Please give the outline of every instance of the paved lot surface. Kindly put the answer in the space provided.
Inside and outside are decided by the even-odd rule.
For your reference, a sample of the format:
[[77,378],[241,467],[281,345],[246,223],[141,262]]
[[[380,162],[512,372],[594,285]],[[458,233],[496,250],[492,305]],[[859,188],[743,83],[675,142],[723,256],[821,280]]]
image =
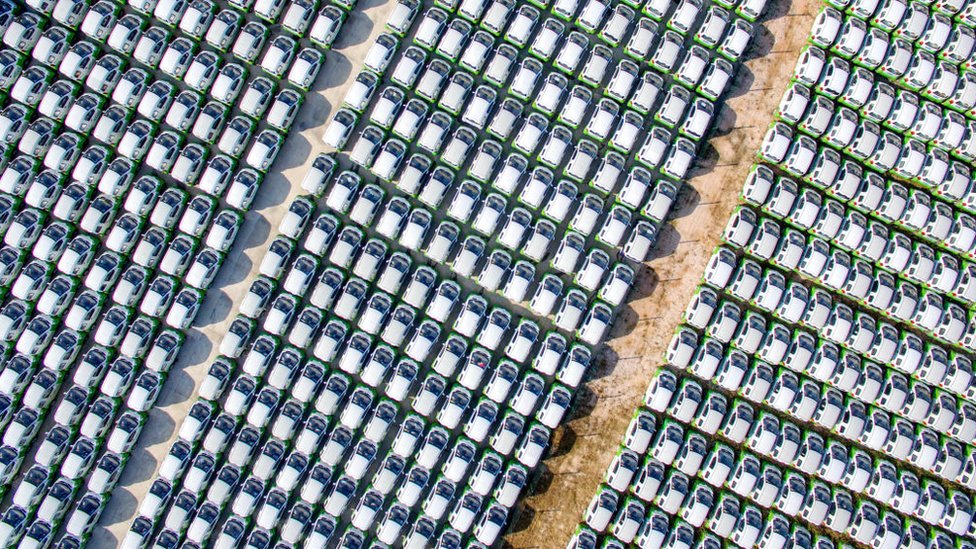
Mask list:
[[771,0],[744,65],[740,67],[710,139],[703,146],[698,165],[674,209],[671,222],[662,229],[656,249],[612,328],[611,339],[602,351],[586,385],[580,390],[573,419],[557,430],[544,470],[524,503],[506,540],[515,548],[563,548],[582,519],[583,513],[621,442],[627,426],[661,360],[673,332],[736,203],[738,194],[782,94],[821,3],[816,0]]
[[305,102],[278,159],[266,178],[234,246],[208,295],[185,344],[177,363],[173,368],[136,448],[90,542],[92,547],[116,547],[125,535],[141,500],[155,475],[155,471],[175,439],[178,428],[193,402],[197,387],[217,354],[217,348],[254,276],[267,245],[276,234],[278,224],[293,199],[301,193],[300,183],[314,158],[327,150],[320,137],[336,105],[341,102],[347,87],[358,71],[369,46],[380,32],[394,4],[392,0],[362,0],[342,28],[334,51],[327,53],[326,63]]
[[[562,547],[571,535],[620,442],[630,416],[640,400],[731,211],[744,178],[807,35],[820,3],[814,0],[772,0],[762,27],[758,28],[750,59],[739,71],[730,96],[688,188],[684,192],[669,225],[662,231],[657,248],[614,326],[611,340],[578,398],[574,420],[557,430],[551,456],[506,541],[514,547]],[[93,547],[110,547],[121,541],[160,462],[175,439],[177,428],[191,405],[198,383],[205,373],[268,244],[291,200],[300,193],[299,184],[315,155],[326,151],[319,135],[358,69],[370,44],[381,31],[393,0],[364,0],[345,24],[334,52],[327,54],[327,61],[271,173],[265,181],[239,237],[201,311],[120,482],[91,541]]]

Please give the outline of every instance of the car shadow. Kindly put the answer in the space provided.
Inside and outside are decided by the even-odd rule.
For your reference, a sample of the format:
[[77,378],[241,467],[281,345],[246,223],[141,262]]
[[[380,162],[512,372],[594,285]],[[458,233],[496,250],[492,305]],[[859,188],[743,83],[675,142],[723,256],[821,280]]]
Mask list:
[[303,116],[296,121],[294,129],[298,132],[302,132],[312,128],[319,128],[326,123],[332,111],[332,105],[325,96],[319,93],[314,93],[309,95],[303,110]]
[[[596,393],[585,384],[579,388],[574,399],[571,410],[567,417],[566,424],[578,419],[587,417],[591,415],[595,409],[599,399]],[[606,374],[606,368],[615,366],[616,362],[616,356],[604,358],[602,361],[598,359],[597,365],[600,371],[592,370],[595,375],[601,377]],[[614,365],[598,364],[601,362],[606,362],[611,359]],[[611,350],[609,350],[610,353],[617,354]],[[593,376],[589,379],[595,379]]]
[[638,323],[640,316],[632,306],[626,304],[620,308],[607,334],[607,340],[611,340],[626,336],[633,332]]
[[793,4],[793,0],[776,0],[769,3],[760,19],[760,22],[772,20],[789,15],[791,12]]
[[[756,79],[753,71],[747,65],[742,65],[738,69],[730,87],[726,92],[724,98],[725,100],[742,96],[752,91]],[[723,103],[721,110],[731,110],[727,103]]]
[[[120,479],[118,486],[125,488],[150,480],[155,472],[158,462],[147,449],[141,448],[132,453]],[[127,514],[121,519],[130,518],[135,511],[136,502],[132,502],[131,508],[127,508]],[[113,517],[108,517],[102,524],[114,524],[120,520],[112,520]],[[128,490],[119,490],[119,494],[128,493]],[[125,503],[126,499],[123,497],[119,503],[121,504]]]
[[703,142],[699,149],[696,161],[689,173],[688,179],[702,176],[712,172],[717,164],[719,159],[719,154],[716,148],[709,142]]
[[[754,32],[753,39],[743,55],[742,60],[747,61],[760,58],[769,54],[772,50],[776,42],[776,39],[772,32],[763,24],[759,24],[754,27]],[[762,22],[770,21],[778,17],[764,17]],[[785,0],[776,4],[791,4],[790,0]],[[779,17],[784,16],[790,10],[787,7],[787,11]]]
[[[530,506],[523,504],[518,507],[510,521],[510,525],[506,533],[515,533],[527,529],[536,516],[536,511]],[[514,549],[514,546],[505,539],[501,547]],[[540,492],[531,492],[534,493],[542,493]]]
[[697,189],[691,185],[686,184],[680,188],[674,204],[669,212],[668,219],[671,220],[679,219],[687,216],[693,214],[701,203],[701,195]]
[[309,157],[312,147],[308,139],[299,132],[292,132],[288,138],[289,142],[284,145],[282,152],[277,158],[272,170],[269,170],[266,180],[270,177],[275,175],[282,177],[281,172],[290,168],[298,167],[303,165]]
[[[273,173],[268,174],[263,181],[260,192],[255,199],[253,206],[253,211],[262,211],[282,204],[288,196],[291,187],[287,178],[280,172],[288,166],[275,164]],[[304,143],[304,150],[298,153],[303,154],[305,159],[310,154],[311,148],[307,141],[303,139],[296,143],[290,143],[286,145],[286,149],[296,146],[301,147]]]
[[366,9],[384,4],[386,0],[364,0],[357,5],[356,9],[352,11],[342,27],[334,45],[334,49],[341,50],[357,45],[361,44],[368,40],[373,30],[373,23],[368,16],[363,13]]
[[[271,231],[271,226],[266,217],[256,212],[249,212],[245,217],[245,222],[248,227],[247,231],[242,233],[235,244],[234,248],[240,247],[239,251],[248,250],[262,245],[266,243]],[[232,254],[237,255],[243,255],[236,252],[232,249]]]
[[[681,240],[681,235],[673,224],[668,223],[662,226],[656,237],[655,245],[651,250],[648,256],[648,260],[650,261],[672,255],[676,251],[677,247]],[[633,300],[628,297],[628,301]]]
[[[565,424],[556,429],[553,434],[548,455],[548,458],[556,457],[568,454],[575,445],[578,437],[576,433],[569,424]],[[547,468],[543,468],[544,473],[548,474],[551,483],[552,474]]]
[[[327,60],[324,68],[313,84],[311,90],[314,92],[320,92],[341,86],[347,81],[352,71],[352,65],[348,57],[337,52],[332,52],[327,55]],[[309,94],[306,98],[306,106],[310,98],[317,94]]]
[[[87,542],[88,546],[95,548],[96,547],[103,548],[114,547],[119,547],[121,540],[117,539],[107,528],[98,525],[92,532],[91,536]],[[108,513],[107,507],[105,513]]]
[[230,313],[232,306],[232,301],[226,292],[218,288],[216,284],[207,294],[201,307],[201,311],[195,320],[194,326],[203,327],[214,325],[219,323],[226,319]]
[[179,369],[170,373],[169,378],[164,386],[164,389],[157,402],[156,406],[167,406],[184,402],[192,396],[195,385],[192,377],[183,369]]
[[176,362],[170,371],[169,376],[153,409],[155,409],[184,402],[192,396],[195,386],[193,378],[185,371],[190,367],[202,364],[207,360],[213,348],[213,344],[208,336],[199,330],[194,329],[190,331]]

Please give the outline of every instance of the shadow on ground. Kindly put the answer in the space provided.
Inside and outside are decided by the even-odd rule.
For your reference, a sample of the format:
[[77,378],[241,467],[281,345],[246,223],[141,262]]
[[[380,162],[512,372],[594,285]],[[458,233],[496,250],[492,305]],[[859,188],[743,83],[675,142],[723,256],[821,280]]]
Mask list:
[[334,46],[335,49],[343,49],[363,43],[369,38],[373,28],[373,22],[363,12],[371,8],[384,4],[386,0],[364,0],[357,3],[356,9],[352,12],[347,20],[343,25],[342,32]]

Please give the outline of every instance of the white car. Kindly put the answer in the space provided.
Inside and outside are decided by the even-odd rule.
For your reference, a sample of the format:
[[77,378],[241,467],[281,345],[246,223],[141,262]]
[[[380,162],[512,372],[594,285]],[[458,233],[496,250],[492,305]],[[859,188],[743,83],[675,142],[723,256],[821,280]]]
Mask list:
[[377,38],[364,57],[364,67],[372,71],[377,74],[381,75],[385,72],[396,53],[399,41],[391,35],[382,32]]
[[324,143],[336,149],[341,149],[347,142],[352,132],[358,121],[358,116],[353,110],[342,108],[337,111],[323,134],[322,139]]
[[264,54],[260,62],[261,68],[277,78],[282,77],[288,69],[294,59],[297,46],[294,40],[289,37],[281,35],[273,39]]
[[377,89],[378,85],[378,79],[374,74],[366,72],[360,72],[348,90],[343,100],[343,105],[357,112],[363,112]]
[[250,169],[243,169],[236,173],[226,193],[225,198],[229,205],[239,210],[245,211],[249,209],[259,188],[261,181],[261,177],[259,173]]
[[321,196],[326,189],[335,171],[336,163],[333,157],[327,154],[323,154],[316,157],[301,184],[303,190],[317,197]]
[[283,140],[280,134],[271,130],[263,130],[254,140],[244,161],[250,166],[260,172],[265,172],[269,170],[277,155],[281,147]]
[[[206,30],[205,39],[210,45],[223,52],[227,51],[230,47],[240,28],[243,17],[237,12],[230,10],[222,10],[212,20]],[[194,8],[191,7],[187,14]]]
[[154,132],[154,129],[150,123],[144,120],[138,120],[127,127],[118,142],[118,151],[121,155],[134,161],[141,161],[146,154],[151,144],[151,139]]

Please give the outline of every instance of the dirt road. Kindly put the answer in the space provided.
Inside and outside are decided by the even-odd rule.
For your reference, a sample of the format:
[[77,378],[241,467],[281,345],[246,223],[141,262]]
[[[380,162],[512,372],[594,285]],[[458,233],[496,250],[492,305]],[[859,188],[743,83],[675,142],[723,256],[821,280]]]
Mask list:
[[733,87],[719,115],[712,138],[704,145],[696,170],[672,214],[672,220],[662,232],[656,249],[613,327],[610,340],[580,394],[573,419],[558,429],[545,469],[527,498],[506,541],[515,548],[563,548],[583,517],[583,513],[621,441],[632,414],[640,402],[683,311],[699,281],[705,265],[737,201],[738,194],[767,127],[789,81],[789,77],[821,3],[813,0],[771,0],[744,65],[739,68]]

